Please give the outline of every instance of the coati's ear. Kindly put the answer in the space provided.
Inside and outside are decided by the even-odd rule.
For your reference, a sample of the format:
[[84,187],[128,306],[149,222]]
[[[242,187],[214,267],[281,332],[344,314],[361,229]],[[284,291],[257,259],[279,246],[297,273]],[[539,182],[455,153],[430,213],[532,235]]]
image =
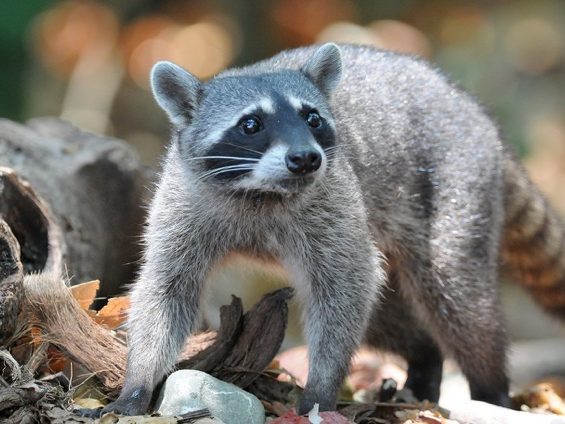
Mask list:
[[151,72],[151,86],[154,97],[159,105],[167,114],[171,122],[176,126],[186,125],[190,122],[198,100],[198,96],[201,86],[201,82],[194,76],[182,68],[170,62],[162,61],[154,65]]
[[339,47],[333,43],[327,43],[319,47],[316,51],[308,60],[301,70],[315,83],[325,96],[329,97],[339,84],[342,73],[342,60]]

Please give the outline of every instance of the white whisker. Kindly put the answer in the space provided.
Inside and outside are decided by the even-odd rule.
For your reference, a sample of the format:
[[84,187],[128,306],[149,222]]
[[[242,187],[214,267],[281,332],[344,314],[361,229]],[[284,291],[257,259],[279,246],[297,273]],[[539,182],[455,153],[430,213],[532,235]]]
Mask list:
[[217,172],[227,170],[236,170],[242,168],[251,168],[250,166],[246,165],[233,165],[231,166],[227,166],[213,169],[205,172],[201,174],[201,177],[205,177],[209,175],[211,175]]
[[214,176],[223,173],[232,171],[247,170],[253,171],[254,167],[250,164],[239,164],[235,165],[231,165],[213,169],[205,172],[200,175],[197,179],[198,182],[206,178]]
[[341,148],[345,148],[350,146],[354,146],[357,144],[353,143],[345,143],[341,144],[338,144],[334,146],[331,146],[322,150],[324,150],[324,152],[334,151],[337,150]]
[[250,148],[249,148],[235,144],[226,142],[222,142],[222,144],[230,145],[231,146],[247,151],[258,154],[258,155],[262,156],[263,154],[263,153]]
[[240,168],[238,169],[224,169],[216,172],[212,174],[206,176],[206,178],[212,177],[220,174],[230,172],[247,170],[252,172],[253,168]]
[[194,157],[186,160],[195,160],[216,159],[225,159],[242,160],[256,162],[260,161],[260,159],[256,158],[237,157],[233,156],[202,156],[198,157]]

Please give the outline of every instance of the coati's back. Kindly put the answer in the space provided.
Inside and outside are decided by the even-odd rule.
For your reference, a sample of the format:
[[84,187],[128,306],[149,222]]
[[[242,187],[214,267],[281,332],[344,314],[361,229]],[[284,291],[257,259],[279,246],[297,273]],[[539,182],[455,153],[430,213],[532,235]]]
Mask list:
[[[400,252],[407,246],[419,241],[425,244],[430,238],[430,220],[434,218],[436,196],[448,197],[461,180],[482,181],[481,189],[488,187],[489,195],[502,227],[500,246],[501,273],[523,284],[548,311],[565,318],[565,224],[531,181],[522,167],[501,141],[496,127],[475,100],[427,63],[408,56],[362,46],[342,45],[343,72],[340,84],[331,97],[332,112],[336,121],[339,147],[349,159],[361,186],[377,244],[385,251]],[[271,58],[248,67],[230,70],[222,75],[258,74],[286,69],[299,69],[318,47],[313,46],[283,52]],[[440,212],[457,214],[459,205],[454,202],[453,209]],[[466,201],[475,202],[475,196],[470,192]],[[479,235],[467,234],[471,238]]]

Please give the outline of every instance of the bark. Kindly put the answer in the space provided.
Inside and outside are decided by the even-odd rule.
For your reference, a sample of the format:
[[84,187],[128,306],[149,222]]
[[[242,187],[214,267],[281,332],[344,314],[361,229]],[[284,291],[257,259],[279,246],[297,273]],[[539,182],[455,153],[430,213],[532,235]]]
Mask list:
[[16,327],[17,321],[17,317],[20,311],[23,292],[22,282],[23,278],[22,266],[19,259],[20,255],[20,249],[17,241],[6,222],[0,219],[0,346],[13,334]]
[[247,314],[242,315],[241,300],[234,296],[231,305],[221,307],[221,322],[217,338],[213,344],[193,357],[178,364],[178,368],[184,368],[197,369],[208,373],[220,379],[234,384],[243,388],[250,386],[262,373],[272,360],[280,348],[286,329],[288,313],[287,301],[293,296],[293,290],[289,288],[284,288],[265,295]]
[[81,365],[98,377],[108,391],[114,395],[118,393],[122,385],[125,370],[126,348],[125,344],[116,338],[111,331],[95,323],[89,315],[84,311],[60,278],[55,274],[27,275],[24,280],[25,301],[23,306],[23,317],[42,330],[42,341],[52,344],[64,352],[67,357]]
[[100,296],[114,295],[122,285],[132,280],[139,249],[136,236],[139,235],[143,218],[142,201],[146,180],[136,154],[123,142],[83,132],[56,118],[41,118],[22,125],[6,120],[0,120],[0,165],[13,171],[2,170],[11,184],[0,196],[0,216],[8,223],[21,246],[24,272],[53,271],[70,275],[76,283],[95,279],[102,280]]

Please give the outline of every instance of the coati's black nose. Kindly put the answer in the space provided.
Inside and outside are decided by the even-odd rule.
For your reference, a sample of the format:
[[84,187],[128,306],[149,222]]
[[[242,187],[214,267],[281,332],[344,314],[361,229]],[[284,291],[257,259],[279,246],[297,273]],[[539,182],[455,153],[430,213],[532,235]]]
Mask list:
[[290,172],[297,174],[304,174],[316,171],[320,166],[322,162],[321,154],[317,151],[313,150],[307,150],[303,151],[292,151],[287,154],[285,160],[287,168]]

